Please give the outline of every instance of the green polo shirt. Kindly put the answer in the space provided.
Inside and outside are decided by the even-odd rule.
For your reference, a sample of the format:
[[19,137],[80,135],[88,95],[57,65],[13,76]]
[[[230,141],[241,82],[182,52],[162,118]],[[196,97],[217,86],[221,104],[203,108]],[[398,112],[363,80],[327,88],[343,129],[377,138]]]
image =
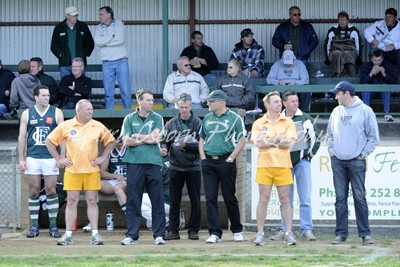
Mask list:
[[219,156],[231,153],[234,149],[237,141],[246,136],[246,132],[244,123],[241,117],[236,113],[228,109],[227,111],[219,116],[216,116],[215,113],[210,113],[205,116],[202,122],[202,126],[200,134],[200,137],[205,140],[204,145],[204,150],[207,155],[212,156]]
[[[131,136],[134,134],[147,134],[151,133],[155,129],[160,129],[160,131],[163,131],[163,117],[152,110],[149,115],[144,121],[139,117],[137,108],[136,111],[130,114],[125,117],[123,122],[121,136]],[[162,157],[160,153],[160,149],[159,144],[144,144],[137,146],[128,146],[124,157],[123,162],[137,164],[151,164],[158,165],[162,167],[163,165]]]

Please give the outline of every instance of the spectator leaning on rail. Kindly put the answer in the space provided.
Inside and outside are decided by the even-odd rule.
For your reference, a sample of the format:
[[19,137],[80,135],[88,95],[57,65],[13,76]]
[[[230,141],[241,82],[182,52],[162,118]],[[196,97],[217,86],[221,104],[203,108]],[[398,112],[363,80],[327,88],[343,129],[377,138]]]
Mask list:
[[230,108],[239,108],[247,110],[253,109],[254,105],[255,91],[252,84],[251,79],[241,72],[241,65],[239,61],[235,59],[228,60],[227,74],[218,79],[216,83],[215,88],[223,91],[227,95],[226,106]]
[[312,25],[305,21],[300,19],[302,14],[301,13],[300,8],[296,6],[292,6],[289,10],[289,20],[286,21],[280,24],[276,29],[272,39],[272,43],[275,48],[279,49],[280,57],[281,57],[284,51],[289,49],[293,51],[297,59],[301,61],[305,64],[307,64],[311,53],[318,45],[319,40]]
[[324,45],[324,49],[326,57],[325,64],[331,66],[332,72],[332,76],[343,76],[347,71],[347,74],[353,77],[357,76],[356,71],[356,64],[361,66],[361,38],[358,29],[349,22],[349,17],[348,12],[342,11],[338,13],[338,23],[334,26],[330,28],[327,34]]
[[8,110],[10,94],[12,81],[15,79],[15,75],[10,71],[4,68],[0,59],[0,117],[4,115]]
[[384,58],[390,61],[392,64],[396,66],[396,75],[399,75],[400,69],[400,24],[397,18],[397,10],[393,8],[388,8],[385,12],[385,19],[376,22],[364,30],[364,35],[366,40],[371,44],[373,48],[378,48],[384,51]]
[[171,108],[177,108],[177,99],[182,93],[186,93],[190,95],[192,100],[192,105],[193,109],[201,109],[205,98],[209,94],[209,90],[208,86],[202,76],[196,72],[191,70],[189,58],[185,56],[180,56],[177,62],[178,71],[174,72],[168,76],[163,90],[163,99],[168,102]]
[[192,44],[184,49],[180,56],[186,56],[189,58],[191,67],[193,71],[197,72],[201,75],[206,78],[212,78],[216,76],[211,74],[211,70],[215,69],[219,66],[219,62],[212,48],[208,46],[203,43],[203,34],[199,31],[194,31],[191,35],[191,40]]
[[65,9],[65,15],[66,19],[56,25],[53,31],[51,42],[51,51],[59,59],[60,74],[61,78],[72,73],[71,65],[74,58],[79,57],[83,59],[85,65],[87,64],[86,57],[90,56],[94,48],[94,42],[90,31],[86,23],[78,20],[78,11],[76,7],[70,6]]
[[247,28],[241,31],[241,41],[235,44],[235,47],[232,52],[230,59],[237,59],[241,63],[242,67],[242,71],[249,77],[262,77],[265,71],[264,66],[265,55],[265,51],[263,47],[257,43],[253,36],[254,34],[250,28]]
[[57,84],[53,77],[46,74],[44,72],[42,59],[39,57],[34,57],[30,59],[30,74],[37,77],[43,86],[44,85],[45,85],[49,87],[50,93],[50,105],[58,104],[59,96],[59,89]]
[[[384,52],[380,49],[374,49],[370,51],[370,61],[362,66],[360,73],[360,84],[396,84],[398,81],[395,70],[395,66],[390,63],[390,61],[384,58],[383,55]],[[389,114],[390,110],[390,102],[391,92],[381,92],[383,107],[385,114],[384,119],[389,122],[393,121],[393,117]],[[371,92],[362,92],[362,99],[365,104],[369,106],[370,102]]]
[[115,80],[117,79],[119,84],[122,104],[122,108],[130,110],[132,102],[131,91],[131,84],[128,60],[128,54],[125,41],[125,32],[124,25],[121,21],[114,18],[114,13],[111,7],[107,6],[99,8],[99,19],[100,23],[96,28],[94,39],[96,44],[100,49],[100,58],[102,61],[103,77],[103,81],[105,93],[105,101],[106,109],[114,109]]

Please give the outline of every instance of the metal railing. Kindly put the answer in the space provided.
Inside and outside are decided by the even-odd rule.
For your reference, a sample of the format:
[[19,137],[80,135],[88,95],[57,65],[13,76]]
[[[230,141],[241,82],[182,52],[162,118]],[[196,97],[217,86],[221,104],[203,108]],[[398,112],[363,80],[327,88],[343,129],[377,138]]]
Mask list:
[[16,147],[0,147],[0,227],[13,229],[14,233],[21,223],[21,178],[20,173],[18,168],[17,149]]

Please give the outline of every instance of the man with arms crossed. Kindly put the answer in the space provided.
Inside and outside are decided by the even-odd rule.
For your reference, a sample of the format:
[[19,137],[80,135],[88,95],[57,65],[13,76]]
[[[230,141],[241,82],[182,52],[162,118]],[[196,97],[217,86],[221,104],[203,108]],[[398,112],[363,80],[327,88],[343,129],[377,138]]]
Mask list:
[[[98,192],[101,188],[100,173],[99,165],[108,159],[108,155],[115,145],[115,139],[107,128],[101,123],[92,119],[93,113],[93,107],[89,100],[82,99],[76,105],[76,115],[75,117],[60,124],[46,139],[46,145],[50,153],[57,161],[59,167],[65,167],[64,182],[64,188],[67,192],[67,204],[65,213],[66,227],[66,232],[57,242],[58,245],[68,245],[73,244],[72,230],[74,222],[77,216],[77,208],[80,192],[84,189],[87,205],[87,213],[92,229],[92,235],[90,240],[90,244],[95,245],[101,245],[105,242],[98,232],[98,207],[97,202]],[[61,157],[57,150],[57,146],[61,144],[65,140],[67,152],[65,158]],[[101,156],[99,156],[98,147],[99,139],[105,147]]]
[[121,135],[123,143],[127,148],[124,159],[127,164],[127,186],[126,221],[127,227],[126,238],[121,241],[121,245],[134,245],[138,244],[141,216],[141,208],[143,192],[145,188],[150,198],[152,207],[152,226],[154,241],[155,245],[165,245],[164,239],[166,223],[165,216],[163,186],[162,168],[163,164],[159,145],[163,135],[163,117],[152,110],[154,99],[152,91],[141,89],[137,91],[136,96],[139,107],[132,113],[126,116],[123,123]]
[[276,186],[281,204],[282,214],[286,230],[284,240],[287,245],[296,245],[297,242],[292,232],[292,209],[289,198],[290,188],[293,183],[292,174],[292,164],[290,158],[290,148],[297,139],[296,129],[293,121],[281,113],[282,107],[282,103],[279,92],[275,91],[266,95],[263,100],[267,113],[262,117],[255,121],[252,128],[252,134],[251,141],[258,147],[259,151],[257,166],[256,182],[259,184],[259,201],[257,207],[257,233],[253,242],[257,246],[261,246],[265,244],[264,229],[264,224],[266,216],[267,208],[270,197],[273,184]]
[[[298,97],[296,92],[292,90],[287,90],[282,94],[283,104],[285,108],[281,113],[294,121],[297,133],[298,141],[292,148],[290,154],[292,165],[293,165],[292,172],[293,179],[296,179],[296,186],[300,204],[300,228],[302,236],[308,241],[315,241],[316,239],[313,233],[311,198],[312,187],[311,166],[311,160],[318,150],[320,146],[320,142],[317,140],[319,131],[310,115],[300,110]],[[285,236],[285,225],[282,219],[281,222],[281,230],[275,235],[270,238],[273,240],[284,240]],[[294,186],[291,184],[290,193],[290,203],[293,208],[293,196]]]
[[[31,221],[31,228],[26,234],[29,239],[39,235],[39,224],[38,219],[40,207],[40,202],[39,198],[41,183],[41,177],[44,176],[46,196],[46,203],[48,208],[49,224],[49,232],[50,236],[57,238],[61,237],[58,229],[56,223],[59,206],[58,196],[56,192],[56,187],[59,171],[56,160],[52,156],[47,149],[45,145],[46,138],[64,119],[63,114],[60,109],[49,105],[50,97],[49,87],[43,85],[39,85],[34,90],[35,105],[22,113],[21,117],[18,141],[19,163],[19,167],[21,171],[25,171],[29,181],[30,194],[29,199],[29,209]],[[65,156],[65,149],[63,145],[61,154]],[[25,159],[25,150],[27,144],[27,155]]]

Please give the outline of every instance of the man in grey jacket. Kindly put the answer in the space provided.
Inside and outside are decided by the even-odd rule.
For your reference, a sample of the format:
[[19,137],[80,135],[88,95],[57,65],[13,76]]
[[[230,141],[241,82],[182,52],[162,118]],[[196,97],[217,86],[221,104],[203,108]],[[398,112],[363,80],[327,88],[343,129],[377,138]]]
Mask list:
[[188,230],[188,239],[195,240],[199,239],[199,232],[201,220],[201,204],[200,200],[201,178],[201,162],[198,148],[199,134],[201,127],[201,120],[192,113],[192,99],[190,94],[182,93],[177,100],[177,105],[180,113],[166,123],[165,128],[166,132],[165,139],[170,156],[170,162],[171,166],[170,173],[170,200],[171,202],[168,231],[165,236],[165,240],[180,240],[179,229],[180,224],[179,219],[182,195],[182,189],[185,183],[187,188],[191,206],[190,218],[187,226]]
[[339,104],[332,112],[329,120],[327,129],[328,151],[331,158],[331,163],[333,174],[333,179],[336,197],[335,207],[336,219],[336,237],[331,244],[339,244],[346,241],[348,234],[348,206],[349,184],[351,185],[358,231],[358,235],[362,238],[363,243],[369,244],[373,244],[370,231],[368,217],[368,205],[366,199],[365,181],[366,171],[366,157],[374,151],[379,142],[379,132],[375,114],[371,108],[363,103],[355,94],[355,90],[352,84],[342,81],[336,85],[336,87],[329,91],[335,94]]
[[33,92],[37,85],[40,85],[40,82],[38,78],[30,74],[30,62],[27,60],[21,60],[18,64],[18,70],[19,76],[13,80],[11,84],[10,103],[10,113],[5,113],[4,117],[9,120],[13,119],[13,117],[17,115],[17,110],[19,109],[23,110],[31,107],[35,105],[35,101]]

